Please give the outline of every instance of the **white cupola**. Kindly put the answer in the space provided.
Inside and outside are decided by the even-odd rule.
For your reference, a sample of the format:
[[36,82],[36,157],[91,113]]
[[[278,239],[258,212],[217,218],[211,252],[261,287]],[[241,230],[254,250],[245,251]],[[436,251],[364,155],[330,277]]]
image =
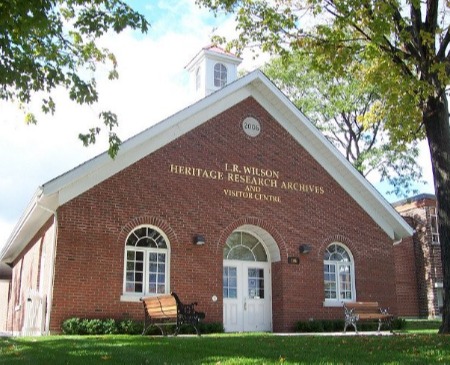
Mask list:
[[237,79],[237,67],[243,60],[231,53],[227,52],[221,48],[214,45],[210,45],[205,47],[188,63],[185,68],[190,74],[190,78],[191,90],[194,90],[195,99],[197,100],[206,96]]

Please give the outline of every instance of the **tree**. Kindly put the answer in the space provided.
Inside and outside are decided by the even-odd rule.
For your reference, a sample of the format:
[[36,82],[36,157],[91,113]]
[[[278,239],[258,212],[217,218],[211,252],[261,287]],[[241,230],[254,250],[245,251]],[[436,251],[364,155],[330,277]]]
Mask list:
[[373,173],[377,173],[382,181],[386,180],[390,186],[389,194],[407,196],[412,193],[418,193],[413,187],[414,183],[422,180],[422,173],[417,163],[419,151],[415,141],[409,144],[393,144],[385,127],[385,122],[383,114],[378,112],[384,103],[374,85],[361,84],[359,80],[350,76],[355,72],[364,72],[364,65],[356,59],[351,64],[347,66],[344,75],[339,75],[329,69],[318,70],[314,66],[314,61],[307,55],[294,52],[289,57],[273,59],[262,69],[271,79],[310,119],[335,147],[339,149],[350,163],[366,178]]
[[386,101],[383,111],[386,116],[386,125],[393,142],[402,141],[406,143],[426,137],[429,145],[438,208],[443,276],[444,305],[440,333],[450,333],[450,136],[449,115],[446,88],[450,81],[450,35],[449,2],[441,0],[280,0],[273,1],[258,0],[196,0],[199,4],[217,11],[224,11],[236,14],[238,37],[232,42],[239,52],[245,46],[259,45],[263,51],[284,55],[292,51],[307,51],[313,55],[318,65],[325,65],[338,72],[351,62],[355,54],[368,65],[368,73],[357,75],[362,83],[376,84]]
[[[109,79],[114,79],[118,77],[116,60],[113,53],[97,45],[99,38],[111,30],[118,33],[128,27],[146,32],[149,26],[144,17],[119,0],[44,0],[40,1],[18,0],[0,0],[0,98],[7,101],[15,101],[21,104],[28,104],[32,98],[42,94],[42,110],[46,113],[53,113],[56,106],[50,94],[58,87],[64,87],[68,92],[70,99],[80,104],[91,104],[99,101],[94,74],[98,64],[109,64],[111,68],[109,72]],[[113,130],[117,125],[117,116],[110,111],[102,111],[100,116],[108,130],[109,146],[109,153],[113,158],[118,151],[120,140]],[[86,134],[78,135],[85,145],[95,143],[96,137],[100,132],[100,127],[94,127]],[[37,123],[34,114],[28,113],[25,120],[29,123]]]

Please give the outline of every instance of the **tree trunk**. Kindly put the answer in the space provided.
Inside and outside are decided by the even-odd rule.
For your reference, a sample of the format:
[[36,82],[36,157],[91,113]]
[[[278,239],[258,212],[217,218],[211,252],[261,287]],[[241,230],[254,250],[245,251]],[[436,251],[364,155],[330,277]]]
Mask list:
[[439,230],[443,276],[444,306],[443,304],[442,323],[439,332],[448,334],[450,331],[450,222],[449,218],[450,212],[450,133],[448,103],[444,91],[441,97],[430,97],[427,102],[424,112],[423,120],[426,131],[431,158],[437,202],[439,225]]

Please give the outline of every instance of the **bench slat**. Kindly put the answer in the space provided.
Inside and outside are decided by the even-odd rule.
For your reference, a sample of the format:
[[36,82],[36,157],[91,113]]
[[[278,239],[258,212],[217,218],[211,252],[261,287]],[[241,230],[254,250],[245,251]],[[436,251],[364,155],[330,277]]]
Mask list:
[[172,324],[176,324],[175,336],[184,322],[193,325],[198,335],[201,335],[198,326],[199,320],[205,317],[204,313],[195,311],[194,306],[198,303],[183,304],[175,293],[171,293],[170,295],[163,295],[152,297],[144,297],[140,299],[143,303],[145,311],[143,335],[145,333],[147,328],[146,322],[147,316],[150,321],[149,325],[153,324],[160,328],[163,335],[165,334],[162,326]]
[[373,319],[386,319],[391,317],[391,315],[387,315],[379,313],[375,313],[369,314],[371,313],[361,314],[357,313],[356,315],[358,316],[359,320],[361,320],[368,319],[366,320]]
[[371,309],[375,308],[378,309],[379,307],[379,303],[377,302],[351,302],[349,303],[345,303],[345,306],[348,308],[355,308],[362,309],[366,308]]
[[159,299],[160,304],[162,307],[171,306],[176,306],[177,304],[175,298],[172,296],[168,297],[164,296],[165,297],[157,297],[158,301]]
[[176,301],[174,297],[170,295],[171,296],[164,296],[145,298],[143,300],[145,303],[146,309],[148,313],[151,318],[164,319],[170,319],[168,318],[176,319],[177,315],[177,305]]

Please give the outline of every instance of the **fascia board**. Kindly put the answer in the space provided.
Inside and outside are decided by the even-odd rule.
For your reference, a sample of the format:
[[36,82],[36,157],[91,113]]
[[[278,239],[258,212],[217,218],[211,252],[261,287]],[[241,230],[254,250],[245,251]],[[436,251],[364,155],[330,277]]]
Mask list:
[[37,200],[41,193],[41,189],[38,189],[33,196],[27,207],[19,220],[10,235],[8,239],[2,248],[0,255],[0,261],[10,262],[7,260],[10,260],[9,253],[13,244],[17,237],[23,229],[24,225],[29,219],[35,209]]
[[51,204],[51,199],[44,202],[41,188],[38,188],[23,214],[16,225],[7,241],[0,252],[0,261],[9,263],[13,261],[38,231],[52,215],[52,211],[51,207],[46,207],[43,203],[47,203]]
[[[385,232],[393,240],[413,235],[413,230],[398,213],[380,194],[312,124],[302,112],[268,79],[264,75],[261,79],[261,83],[264,87],[258,86],[251,95],[280,123],[342,187],[372,218]],[[278,98],[269,98],[265,96],[268,92],[276,94]],[[275,100],[279,105],[274,105]]]

